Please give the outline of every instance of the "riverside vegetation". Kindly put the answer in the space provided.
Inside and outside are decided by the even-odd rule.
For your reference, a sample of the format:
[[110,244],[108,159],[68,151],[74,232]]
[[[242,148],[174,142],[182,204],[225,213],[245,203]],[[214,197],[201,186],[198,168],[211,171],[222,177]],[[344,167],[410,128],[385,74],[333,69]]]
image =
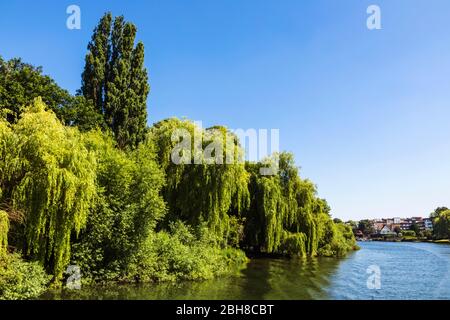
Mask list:
[[150,91],[147,72],[144,66],[144,44],[135,42],[136,27],[121,17],[113,18],[109,13],[104,15],[95,29],[86,54],[81,90],[74,96],[62,89],[40,69],[16,59],[0,60],[0,299],[20,299],[37,297],[50,286],[62,286],[68,264],[81,267],[83,283],[172,281],[209,279],[234,272],[246,265],[246,252],[283,254],[290,257],[327,256],[341,256],[357,246],[350,226],[332,221],[326,201],[317,197],[315,184],[300,177],[292,153],[279,154],[279,172],[273,176],[261,176],[258,169],[274,159],[270,158],[260,163],[243,163],[236,161],[226,165],[207,163],[206,158],[193,165],[175,165],[169,156],[176,144],[171,138],[173,132],[180,128],[201,134],[205,146],[214,137],[233,142],[226,147],[238,155],[243,152],[237,138],[224,127],[201,129],[189,120],[168,119],[147,127],[147,97]]

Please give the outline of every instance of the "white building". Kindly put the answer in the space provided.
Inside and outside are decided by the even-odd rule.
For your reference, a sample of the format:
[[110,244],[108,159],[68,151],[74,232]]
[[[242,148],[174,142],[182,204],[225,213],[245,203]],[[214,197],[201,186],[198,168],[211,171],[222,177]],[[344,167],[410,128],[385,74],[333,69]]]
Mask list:
[[396,235],[396,233],[391,230],[390,229],[386,224],[381,230],[380,233],[382,235]]

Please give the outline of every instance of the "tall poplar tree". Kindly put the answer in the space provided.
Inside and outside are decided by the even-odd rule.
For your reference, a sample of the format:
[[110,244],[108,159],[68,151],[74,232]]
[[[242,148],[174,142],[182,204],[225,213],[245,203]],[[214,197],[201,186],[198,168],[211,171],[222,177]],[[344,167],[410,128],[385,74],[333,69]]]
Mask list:
[[92,100],[98,111],[102,114],[105,112],[104,107],[106,92],[106,77],[108,73],[108,64],[110,57],[110,45],[109,40],[111,29],[112,17],[110,13],[106,13],[101,19],[98,25],[94,30],[91,40],[88,45],[88,52],[85,58],[85,67],[82,76],[82,83],[81,92],[85,98]]
[[125,21],[122,15],[113,20],[111,14],[107,13],[103,17],[95,29],[91,41],[88,46],[89,51],[85,60],[85,67],[82,77],[82,84],[81,93],[88,99],[92,100],[99,113],[103,115],[106,124],[113,132],[119,148],[135,147],[144,139],[146,130],[147,110],[146,100],[150,90],[147,71],[144,65],[144,45],[140,42],[135,46],[135,41],[137,29],[134,24]]

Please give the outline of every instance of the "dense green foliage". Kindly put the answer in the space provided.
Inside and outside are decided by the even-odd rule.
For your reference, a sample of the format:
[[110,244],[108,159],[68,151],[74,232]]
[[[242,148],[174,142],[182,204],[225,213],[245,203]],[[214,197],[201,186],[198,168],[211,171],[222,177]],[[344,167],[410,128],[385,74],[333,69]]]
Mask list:
[[[41,100],[37,99],[32,106],[25,108],[18,123],[0,122],[1,170],[1,205],[11,213],[18,212],[26,217],[12,222],[23,237],[15,238],[12,245],[22,249],[28,258],[35,259],[59,280],[69,262],[79,265],[83,271],[84,281],[157,281],[187,279],[191,280],[206,279],[230,272],[245,263],[246,259],[239,247],[260,252],[279,253],[300,256],[341,256],[355,246],[351,227],[331,220],[327,203],[318,198],[313,183],[300,178],[291,153],[279,154],[279,170],[276,176],[260,176],[258,170],[268,162],[244,165],[240,160],[242,152],[236,137],[222,127],[203,130],[186,120],[171,119],[156,124],[150,131],[147,139],[134,150],[123,150],[116,148],[112,137],[98,130],[81,133],[75,128],[67,127],[60,123],[53,112],[47,111]],[[219,154],[226,160],[231,153],[233,159],[227,164],[221,163]],[[184,162],[175,165],[173,157],[179,154]],[[7,227],[3,227],[2,243],[6,244]],[[0,226],[5,226],[9,223],[5,212]],[[189,143],[189,149],[183,151],[176,148]],[[180,133],[181,129],[190,134],[186,140]],[[201,137],[199,149],[196,146],[196,136]],[[214,164],[207,156],[214,155]]]
[[171,223],[171,225],[168,232],[164,231],[149,235],[148,239],[136,256],[134,257],[135,261],[131,265],[128,276],[135,280],[144,281],[164,281],[187,280],[197,280],[210,279],[217,276],[228,274],[238,269],[246,263],[247,259],[243,252],[234,248],[220,249],[215,244],[214,239],[208,231],[204,229],[196,233],[181,222]]
[[[174,221],[179,219],[195,226],[205,223],[213,234],[217,236],[217,244],[224,245],[236,242],[239,214],[248,206],[249,194],[247,186],[248,180],[248,174],[242,161],[239,161],[242,151],[235,136],[230,133],[224,128],[220,127],[203,130],[188,120],[170,119],[158,123],[151,129],[150,138],[155,144],[159,162],[167,177],[167,183],[163,191],[164,198],[169,205],[169,211],[166,221]],[[181,155],[181,160],[179,164],[174,163],[174,155]],[[215,159],[209,159],[207,155],[213,155]],[[177,147],[186,147],[184,152]],[[215,160],[212,164],[210,160]]]
[[108,13],[103,16],[95,30],[88,46],[88,52],[85,58],[85,67],[82,76],[82,85],[81,92],[85,98],[93,102],[98,113],[103,116],[105,123],[113,132],[119,148],[136,147],[145,137],[146,132],[147,106],[146,102],[149,91],[148,78],[147,72],[144,66],[144,46],[140,41],[135,47],[136,27],[132,23],[126,22],[122,16],[117,17],[113,20],[112,15]]
[[411,230],[405,230],[401,232],[402,236],[405,237],[415,237],[417,236],[415,231]]
[[63,126],[58,120],[53,112],[47,112],[42,101],[38,97],[32,105],[24,110],[19,121],[10,127],[9,136],[4,143],[8,145],[7,153],[1,178],[2,184],[2,196],[0,204],[23,212],[25,217],[24,242],[22,246],[27,255],[35,256],[43,263],[47,263],[57,278],[62,276],[63,269],[70,259],[70,236],[72,231],[79,232],[86,222],[88,209],[95,193],[95,162],[91,153],[83,146],[82,137],[77,129]]
[[148,235],[155,227],[158,220],[162,218],[165,212],[165,205],[160,195],[160,191],[164,182],[164,177],[155,160],[155,156],[152,145],[148,143],[142,144],[135,151],[127,152],[114,148],[113,139],[95,131],[86,135],[85,139],[88,150],[94,153],[97,160],[97,171],[95,204],[90,211],[86,228],[82,232],[74,247],[73,263],[80,265],[87,276],[95,280],[120,279],[126,276],[126,272],[130,261]]
[[414,222],[413,222],[410,227],[410,230],[414,232],[417,235],[419,235],[420,231],[420,228],[418,224]]
[[320,256],[335,257],[341,257],[350,251],[359,249],[356,243],[353,232],[351,226],[341,223],[336,224],[328,222],[326,225],[327,228],[325,233],[325,237],[321,241],[319,245],[318,253]]
[[7,118],[9,122],[13,123],[17,121],[23,108],[29,105],[36,97],[41,97],[45,104],[57,114],[61,116],[63,107],[70,104],[72,98],[68,92],[62,89],[48,76],[42,75],[42,69],[22,62],[21,59],[12,59],[9,61],[4,61],[0,56],[0,110],[7,111]]
[[46,286],[50,279],[40,264],[36,262],[26,262],[22,260],[19,254],[7,254],[9,255],[0,256],[0,300],[12,300],[34,298],[40,295],[46,290]]
[[[8,124],[0,119],[0,200],[2,197],[4,187],[3,178],[6,174],[5,172],[6,168],[6,159],[8,155],[9,148],[9,144],[11,139],[11,132],[9,128]],[[6,211],[2,210],[0,206],[0,257],[6,254],[7,250],[8,242],[8,233],[10,224],[8,214]]]
[[375,233],[375,228],[372,220],[368,220],[367,219],[359,221],[358,228],[364,235],[370,235]]
[[[325,200],[317,198],[315,186],[309,181],[301,179],[292,154],[282,153],[275,158],[269,159],[263,163],[253,164],[248,164],[247,169],[252,174],[249,187],[251,196],[251,207],[246,213],[245,236],[245,245],[255,250],[270,253],[287,253],[291,255],[306,256],[313,256],[318,254],[330,256],[335,255],[342,255],[356,246],[351,228],[341,223],[335,224],[329,215],[330,210]],[[270,165],[271,161],[279,161],[279,167],[278,174],[273,176],[260,176],[260,167]]]
[[434,218],[434,222],[433,235],[434,238],[439,240],[442,239],[450,239],[450,210],[446,209],[448,210],[436,210],[438,211]]
[[25,107],[33,103],[34,99],[40,97],[47,107],[53,111],[61,121],[67,125],[76,126],[81,130],[86,131],[98,127],[105,127],[103,117],[96,111],[91,102],[80,96],[72,96],[65,90],[59,87],[51,77],[43,75],[42,68],[37,68],[29,64],[25,63],[20,59],[12,59],[5,62],[0,56],[0,111],[10,123],[15,123],[19,118]]
[[446,207],[440,207],[436,208],[430,215],[430,218],[434,219],[435,218],[441,213],[445,211],[450,210]]
[[[15,59],[7,62],[0,60],[0,298],[10,299],[35,297],[40,294],[51,276],[53,285],[62,283],[68,264],[75,264],[81,268],[84,283],[112,281],[159,281],[200,280],[231,273],[243,266],[247,260],[243,250],[303,257],[312,256],[340,256],[356,247],[351,226],[331,218],[328,203],[319,198],[313,183],[300,177],[292,153],[277,154],[259,163],[244,163],[242,147],[235,134],[220,126],[204,129],[189,120],[167,119],[147,128],[146,98],[149,92],[147,72],[144,66],[144,46],[140,42],[135,46],[136,26],[106,13],[95,30],[88,48],[79,96],[71,96],[37,68]],[[260,175],[260,168],[274,165],[276,160],[279,164],[277,174],[270,176]],[[436,219],[444,219],[444,211]]]

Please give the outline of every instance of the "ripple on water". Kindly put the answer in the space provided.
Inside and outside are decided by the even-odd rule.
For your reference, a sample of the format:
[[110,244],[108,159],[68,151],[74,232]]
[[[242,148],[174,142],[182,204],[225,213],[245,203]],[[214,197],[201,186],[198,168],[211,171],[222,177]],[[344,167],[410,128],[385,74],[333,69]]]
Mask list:
[[[361,244],[362,249],[343,262],[334,276],[330,287],[331,297],[337,299],[450,299],[449,289],[450,285],[449,267],[450,255],[450,246],[427,243],[394,243],[370,242]],[[368,290],[366,283],[369,276],[366,271],[370,265],[376,265],[380,267],[381,273],[381,290]]]

